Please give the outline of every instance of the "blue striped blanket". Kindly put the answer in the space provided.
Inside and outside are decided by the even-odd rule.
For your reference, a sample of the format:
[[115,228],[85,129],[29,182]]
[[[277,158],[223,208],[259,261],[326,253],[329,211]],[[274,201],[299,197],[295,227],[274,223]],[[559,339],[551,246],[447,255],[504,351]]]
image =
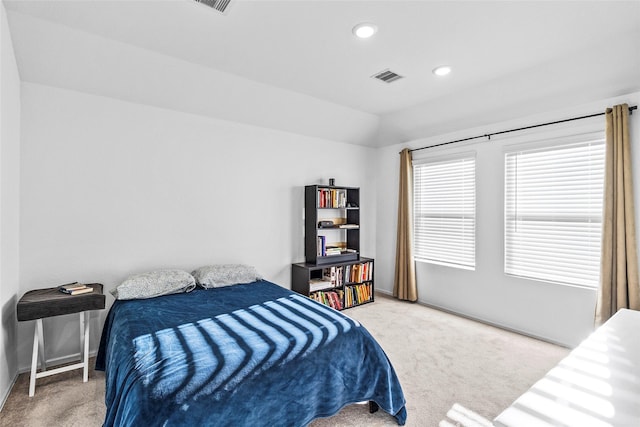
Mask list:
[[106,371],[106,426],[305,426],[315,418],[335,415],[344,405],[367,400],[374,401],[403,425],[406,419],[405,401],[398,379],[384,352],[361,324],[341,313],[266,281],[251,283],[142,300],[116,301],[110,310],[104,327],[95,369]]

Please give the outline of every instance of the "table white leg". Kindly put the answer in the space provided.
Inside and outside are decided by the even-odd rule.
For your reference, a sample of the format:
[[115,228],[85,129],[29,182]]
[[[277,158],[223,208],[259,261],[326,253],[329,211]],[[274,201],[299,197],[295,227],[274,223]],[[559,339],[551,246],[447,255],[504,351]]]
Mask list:
[[81,360],[83,360],[84,338],[84,327],[85,319],[84,312],[80,312],[79,315],[79,321],[80,319],[79,327],[80,347],[80,356]]
[[43,323],[42,319],[37,319],[37,325],[39,345],[40,365],[41,371],[47,371],[46,360],[43,330]]
[[32,355],[32,362],[30,379],[29,392],[29,397],[33,397],[35,393],[36,375],[38,360],[38,346],[40,339],[42,327],[42,319],[36,319],[36,322],[34,326],[34,335]]
[[83,365],[84,363],[83,372],[83,382],[88,382],[88,371],[89,361],[88,363],[89,355],[89,342],[90,320],[90,311],[86,311],[79,314],[83,320],[80,325],[83,325],[84,333],[83,339],[81,341],[83,344],[83,349],[81,350],[83,353]]

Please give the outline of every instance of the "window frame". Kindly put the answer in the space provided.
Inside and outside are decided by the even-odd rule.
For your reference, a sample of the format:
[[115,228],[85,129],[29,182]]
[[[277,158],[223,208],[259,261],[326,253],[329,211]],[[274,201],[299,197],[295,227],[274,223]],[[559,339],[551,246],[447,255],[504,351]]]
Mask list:
[[[604,130],[597,130],[580,133],[575,132],[562,136],[542,139],[538,141],[504,145],[502,158],[503,172],[503,266],[503,273],[507,276],[522,279],[567,286],[578,287],[588,289],[597,289],[600,270],[600,261],[597,262],[597,274],[592,284],[587,284],[578,280],[573,281],[559,280],[524,274],[515,273],[513,268],[509,268],[508,258],[510,255],[508,251],[508,229],[509,225],[508,200],[509,195],[508,184],[507,155],[519,152],[552,150],[573,145],[596,143],[602,146],[602,189],[604,193],[605,165],[606,161],[605,154],[605,139]],[[571,221],[570,224],[594,222],[599,224],[598,251],[598,257],[601,249],[602,210],[600,210],[599,221]],[[592,218],[586,211],[584,218]]]
[[[412,178],[413,186],[413,225],[414,247],[414,257],[416,261],[459,269],[475,271],[477,264],[477,188],[477,176],[478,172],[476,151],[465,151],[449,154],[443,154],[432,156],[423,157],[413,161],[414,174]],[[420,219],[417,194],[418,192],[416,174],[416,168],[426,164],[440,164],[448,162],[460,162],[458,161],[473,160],[473,170],[472,174],[473,192],[473,228],[471,234],[471,246],[465,254],[471,256],[472,263],[458,263],[444,257],[438,258],[426,256],[420,250],[418,246],[420,229],[419,225]],[[431,218],[443,218],[446,216],[433,216]],[[457,218],[464,220],[464,213]],[[459,245],[464,247],[464,242]],[[448,213],[447,217],[453,217]]]

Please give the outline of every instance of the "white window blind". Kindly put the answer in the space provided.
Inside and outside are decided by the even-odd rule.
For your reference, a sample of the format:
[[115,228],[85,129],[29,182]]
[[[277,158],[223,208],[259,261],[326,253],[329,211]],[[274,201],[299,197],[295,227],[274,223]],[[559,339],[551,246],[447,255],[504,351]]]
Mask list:
[[552,282],[597,287],[599,279],[604,169],[604,139],[597,137],[586,141],[530,150],[507,152],[505,156],[505,273],[513,275]]
[[438,263],[461,268],[475,269],[475,155],[467,153],[463,156],[439,160],[414,163],[414,242],[416,259],[429,262]]

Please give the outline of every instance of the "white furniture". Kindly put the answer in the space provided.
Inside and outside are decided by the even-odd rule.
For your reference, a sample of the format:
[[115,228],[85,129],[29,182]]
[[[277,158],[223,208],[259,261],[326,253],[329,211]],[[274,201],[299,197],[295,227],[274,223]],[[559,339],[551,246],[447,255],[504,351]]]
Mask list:
[[[43,325],[42,318],[36,319],[36,323],[34,331],[34,335],[31,370],[29,392],[29,397],[34,397],[35,391],[36,379],[45,377],[76,369],[83,369],[83,382],[88,382],[88,368],[89,340],[90,324],[89,311],[80,312],[80,346],[81,362],[64,366],[50,370],[46,370],[46,362],[44,352],[44,348]],[[37,373],[38,357],[40,353],[41,372]]]
[[561,426],[584,427],[640,427],[640,312],[622,309],[600,327],[493,421],[496,427],[538,427]]

